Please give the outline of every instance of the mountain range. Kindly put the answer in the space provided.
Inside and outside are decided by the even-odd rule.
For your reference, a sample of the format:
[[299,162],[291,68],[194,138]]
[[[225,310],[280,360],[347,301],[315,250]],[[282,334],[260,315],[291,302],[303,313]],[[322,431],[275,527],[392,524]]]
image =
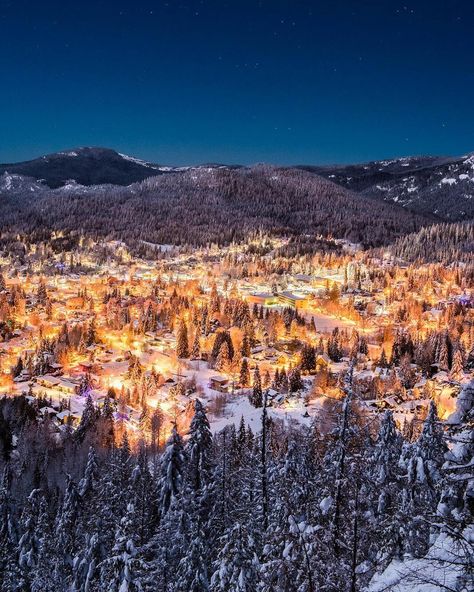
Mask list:
[[[459,157],[434,157],[430,156],[412,157],[376,161],[360,164],[325,166],[302,165],[290,167],[320,176],[356,194],[370,199],[396,204],[414,212],[432,217],[441,221],[455,221],[468,220],[474,218],[474,153]],[[230,169],[249,168],[214,164],[197,167],[173,167],[163,166],[123,154],[107,148],[83,147],[51,154],[32,160],[18,163],[0,164],[0,191],[8,185],[10,189],[22,185],[18,176],[31,178],[26,183],[40,182],[53,189],[74,183],[85,186],[108,184],[124,186],[167,173],[181,174],[190,168],[226,168]]]

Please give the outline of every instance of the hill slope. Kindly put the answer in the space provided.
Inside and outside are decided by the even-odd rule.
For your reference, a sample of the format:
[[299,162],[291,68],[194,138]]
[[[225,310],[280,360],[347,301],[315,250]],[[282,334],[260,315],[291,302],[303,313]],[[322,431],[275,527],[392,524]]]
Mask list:
[[297,167],[318,174],[348,189],[377,200],[395,203],[417,212],[433,214],[442,220],[451,221],[465,220],[474,218],[474,154],[456,158],[419,157],[380,161],[357,165],[316,167],[308,166]]
[[86,187],[72,183],[54,190],[32,179],[4,175],[0,180],[0,212],[4,228],[16,232],[35,233],[58,229],[80,232],[94,236],[108,236],[132,243],[142,241],[155,243],[196,244],[202,245],[213,242],[222,244],[242,239],[259,230],[275,234],[298,236],[309,234],[342,238],[369,246],[384,245],[433,221],[431,217],[414,215],[393,204],[379,203],[357,195],[317,175],[295,169],[259,166],[237,169],[202,167],[158,176],[126,187],[105,185]]

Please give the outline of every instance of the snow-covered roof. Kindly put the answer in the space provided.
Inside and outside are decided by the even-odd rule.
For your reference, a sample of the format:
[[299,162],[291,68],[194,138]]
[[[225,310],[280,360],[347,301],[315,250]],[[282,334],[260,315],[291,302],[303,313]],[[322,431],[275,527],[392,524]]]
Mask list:
[[224,383],[224,382],[228,382],[228,379],[222,376],[212,376],[211,378],[210,376],[210,381]]

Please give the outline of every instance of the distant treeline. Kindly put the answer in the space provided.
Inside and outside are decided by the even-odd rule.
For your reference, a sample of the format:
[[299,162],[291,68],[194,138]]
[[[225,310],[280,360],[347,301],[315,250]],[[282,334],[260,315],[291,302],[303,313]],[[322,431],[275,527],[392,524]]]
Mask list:
[[436,262],[448,264],[462,262],[470,265],[474,265],[474,223],[470,221],[461,223],[444,223],[422,228],[416,233],[407,235],[398,239],[393,246],[394,255],[404,260],[412,262],[417,260],[431,262]]

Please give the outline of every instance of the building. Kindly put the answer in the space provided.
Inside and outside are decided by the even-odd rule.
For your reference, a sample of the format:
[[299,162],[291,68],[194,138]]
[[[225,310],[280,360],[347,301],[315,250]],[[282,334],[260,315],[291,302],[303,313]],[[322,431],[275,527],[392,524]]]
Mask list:
[[331,361],[329,357],[326,353],[321,353],[323,354],[318,354],[316,357],[316,367],[318,371],[324,370],[329,368],[330,366]]
[[268,306],[278,304],[278,297],[271,293],[251,293],[247,298],[248,302],[255,304]]
[[291,292],[286,291],[282,292],[278,296],[278,303],[284,306],[289,306],[296,309],[300,308],[302,304],[304,304],[306,300],[305,296],[300,296],[295,294]]
[[60,412],[59,411],[56,416],[58,420],[61,424],[69,424],[75,426],[77,426],[80,421],[80,414],[74,413],[69,410],[64,410]]
[[229,380],[224,377],[220,376],[214,376],[210,378],[210,383],[209,385],[211,389],[221,392],[225,393],[228,389],[228,384]]

